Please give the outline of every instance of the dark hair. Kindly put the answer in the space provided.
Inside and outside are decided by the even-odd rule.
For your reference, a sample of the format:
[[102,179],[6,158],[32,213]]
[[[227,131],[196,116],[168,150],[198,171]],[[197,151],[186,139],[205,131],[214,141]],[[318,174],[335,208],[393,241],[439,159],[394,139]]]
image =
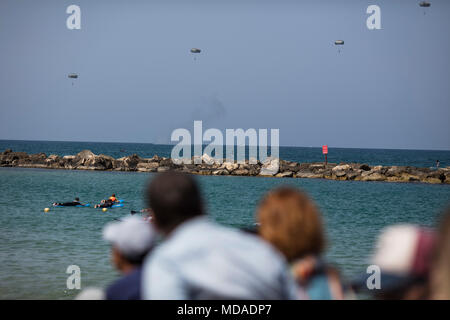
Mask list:
[[153,212],[156,225],[164,232],[168,232],[187,220],[194,217],[204,215],[203,204],[199,189],[196,182],[192,176],[180,172],[168,171],[158,175],[152,180],[147,189],[147,201]]
[[75,199],[75,201],[79,201],[80,200],[77,196]]
[[113,192],[112,197],[115,197],[115,194]]
[[148,254],[152,249],[151,247],[149,250],[147,250],[143,253],[142,254],[133,256],[134,255],[126,255],[121,252],[120,253],[125,260],[129,263],[135,266],[141,266],[143,263],[145,259]]

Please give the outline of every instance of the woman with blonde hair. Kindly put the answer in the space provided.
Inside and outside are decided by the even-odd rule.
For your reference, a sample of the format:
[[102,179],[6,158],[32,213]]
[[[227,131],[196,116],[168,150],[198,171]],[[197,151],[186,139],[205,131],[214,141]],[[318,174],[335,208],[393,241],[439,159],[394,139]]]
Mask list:
[[262,200],[257,210],[257,219],[260,225],[259,230],[260,236],[279,250],[285,257],[290,264],[292,273],[300,288],[305,291],[310,299],[343,299],[343,290],[337,270],[327,265],[321,257],[325,247],[325,239],[321,216],[320,212],[314,203],[305,193],[290,187],[282,187],[269,192]]

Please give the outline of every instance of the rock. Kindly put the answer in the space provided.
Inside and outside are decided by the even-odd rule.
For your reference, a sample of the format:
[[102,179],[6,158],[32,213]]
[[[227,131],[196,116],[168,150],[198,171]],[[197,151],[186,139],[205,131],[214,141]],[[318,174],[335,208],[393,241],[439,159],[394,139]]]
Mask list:
[[212,171],[208,169],[201,169],[197,171],[196,170],[195,174],[202,175],[211,175],[212,173]]
[[203,154],[202,158],[202,162],[208,165],[212,165],[216,163],[215,162],[214,158],[210,157],[207,153]]
[[76,158],[75,157],[74,155],[73,155],[67,155],[63,156],[64,161],[65,160],[69,160],[71,161]]
[[174,164],[170,158],[162,158],[159,163],[160,166],[163,167],[169,167],[169,168],[173,166]]
[[342,165],[340,165],[333,167],[332,171],[334,172],[339,171],[346,171],[351,169],[350,165],[346,164]]
[[260,171],[259,175],[264,176],[272,176],[276,175],[279,171],[279,159],[275,158],[268,158],[263,164]]
[[353,180],[360,176],[362,172],[362,169],[358,169],[354,170],[351,170],[346,173],[347,180]]
[[213,171],[212,174],[215,175],[229,175],[229,174],[228,170],[224,169],[220,169]]
[[254,157],[250,157],[248,161],[247,160],[248,164],[253,165],[258,165],[260,163],[258,159]]
[[221,169],[225,169],[230,173],[235,170],[239,168],[239,164],[230,162],[225,162],[218,168]]
[[93,153],[89,150],[84,150],[80,152],[72,159],[71,163],[72,167],[76,168],[80,167],[80,169],[87,169],[90,163],[86,163],[90,160],[95,158],[95,154]]
[[291,171],[283,171],[285,172],[281,172],[277,174],[276,173],[276,177],[282,178],[287,177],[293,177],[293,172]]
[[7,150],[6,154],[3,153],[0,157],[0,164],[3,166],[16,166],[20,164],[26,163],[29,158],[28,154],[24,152],[14,152]]
[[249,170],[247,169],[239,169],[235,170],[231,173],[232,175],[245,176],[249,175]]
[[161,161],[161,157],[157,156],[159,155],[154,155],[151,159],[152,162],[160,162]]
[[347,171],[351,170],[351,166],[347,164],[343,165],[339,165],[332,168],[332,173],[335,177],[340,178],[346,176],[347,172]]
[[133,155],[125,157],[122,162],[123,168],[124,166],[125,171],[132,171],[136,170],[137,165],[140,161],[140,157],[138,155],[134,154]]
[[252,176],[254,176],[259,175],[260,171],[260,166],[257,164],[253,165],[249,165],[249,170],[248,168],[249,173],[248,174]]
[[319,174],[311,172],[305,172],[299,171],[301,172],[297,172],[297,174],[295,176],[298,178],[324,178],[324,176],[323,174]]
[[95,155],[92,151],[88,150],[84,150],[80,152],[76,155],[76,158],[81,159],[85,159],[85,160],[95,157]]
[[159,163],[155,162],[151,162],[143,163],[141,162],[137,164],[136,169],[137,171],[144,172],[156,172],[159,166]]
[[51,154],[51,156],[50,154],[46,160],[47,162],[58,161],[62,158],[60,156],[55,154]]
[[449,184],[450,182],[450,172],[448,171],[443,175],[445,176],[445,180],[441,181],[444,183],[445,183]]
[[362,176],[361,177],[360,181],[382,181],[386,180],[386,177],[383,175],[377,172],[374,172],[370,171],[373,173]]
[[411,182],[420,181],[420,178],[417,176],[413,175],[409,173],[404,173],[406,172],[402,173],[401,174],[399,177],[397,177],[398,180],[396,181],[405,182]]
[[314,164],[310,164],[308,168],[310,170],[308,171],[316,172],[320,170],[322,170],[322,171],[326,169],[326,168],[325,164],[321,163],[312,163]]
[[[444,181],[440,180],[442,179],[431,177],[427,177],[423,179],[420,181],[433,184],[440,184],[444,182]],[[444,177],[445,179],[445,176]]]
[[135,154],[117,159],[104,154],[96,155],[89,150],[84,150],[75,155],[67,155],[63,157],[53,154],[47,157],[45,153],[41,153],[28,155],[24,152],[15,152],[8,149],[0,154],[0,166],[7,167],[23,167],[64,169],[97,170],[134,171],[149,172],[162,172],[170,170],[175,170],[193,174],[206,175],[220,175],[253,176],[259,175],[264,176],[307,178],[320,178],[340,180],[382,181],[401,182],[421,182],[434,184],[443,183],[450,184],[450,166],[438,169],[432,168],[419,168],[408,166],[377,166],[371,167],[365,164],[351,163],[330,164],[318,163],[299,163],[272,158],[268,158],[262,163],[257,161],[253,165],[250,160],[241,163],[227,162],[221,163],[212,157],[205,154],[200,158],[200,164],[176,164],[169,158],[162,158],[156,155],[151,158],[141,158]]

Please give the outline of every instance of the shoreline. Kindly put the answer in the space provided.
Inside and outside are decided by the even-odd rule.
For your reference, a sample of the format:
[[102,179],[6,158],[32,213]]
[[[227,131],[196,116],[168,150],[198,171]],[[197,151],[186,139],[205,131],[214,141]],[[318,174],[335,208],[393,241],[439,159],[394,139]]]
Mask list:
[[115,159],[113,157],[101,154],[97,155],[88,150],[84,150],[75,155],[68,155],[64,156],[52,155],[48,156],[44,153],[30,154],[23,152],[16,152],[8,149],[0,154],[0,167],[40,168],[45,169],[116,171],[153,172],[162,172],[170,170],[175,170],[191,174],[204,175],[260,176],[265,177],[288,178],[304,178],[323,179],[343,181],[361,181],[410,182],[417,182],[433,184],[450,184],[450,167],[436,169],[407,166],[370,166],[366,164],[354,163],[330,163],[326,165],[322,162],[302,163],[278,159],[268,158],[264,163],[249,164],[247,159],[245,163],[225,162],[220,163],[207,155],[201,156],[202,164],[181,164],[175,163],[169,158],[160,157],[156,155],[151,158],[142,158],[135,154]]

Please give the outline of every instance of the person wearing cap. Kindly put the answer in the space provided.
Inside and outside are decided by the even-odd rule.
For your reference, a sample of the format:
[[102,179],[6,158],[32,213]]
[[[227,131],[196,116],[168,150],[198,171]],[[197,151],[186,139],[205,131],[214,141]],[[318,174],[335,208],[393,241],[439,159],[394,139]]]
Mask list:
[[145,261],[143,269],[143,299],[159,299],[178,300],[183,299],[197,300],[202,299],[298,299],[297,288],[294,281],[290,275],[284,258],[273,248],[258,237],[243,231],[218,225],[207,218],[203,205],[199,189],[193,177],[179,172],[169,171],[157,175],[151,182],[147,191],[149,205],[153,212],[152,222],[163,237],[163,241]]
[[377,248],[370,261],[371,265],[377,266],[380,269],[379,280],[380,287],[370,289],[367,282],[370,275],[366,275],[354,282],[353,288],[357,291],[372,294],[375,298],[385,300],[410,300],[425,299],[429,297],[428,285],[432,254],[434,249],[435,241],[435,231],[409,224],[400,224],[387,227],[380,234],[376,247]]
[[111,261],[114,266],[123,276],[108,287],[106,291],[106,300],[141,300],[141,266],[145,257],[153,247],[155,243],[155,233],[151,225],[147,222],[135,216],[128,216],[117,222],[112,222],[106,225],[103,231],[103,238],[111,244]]

